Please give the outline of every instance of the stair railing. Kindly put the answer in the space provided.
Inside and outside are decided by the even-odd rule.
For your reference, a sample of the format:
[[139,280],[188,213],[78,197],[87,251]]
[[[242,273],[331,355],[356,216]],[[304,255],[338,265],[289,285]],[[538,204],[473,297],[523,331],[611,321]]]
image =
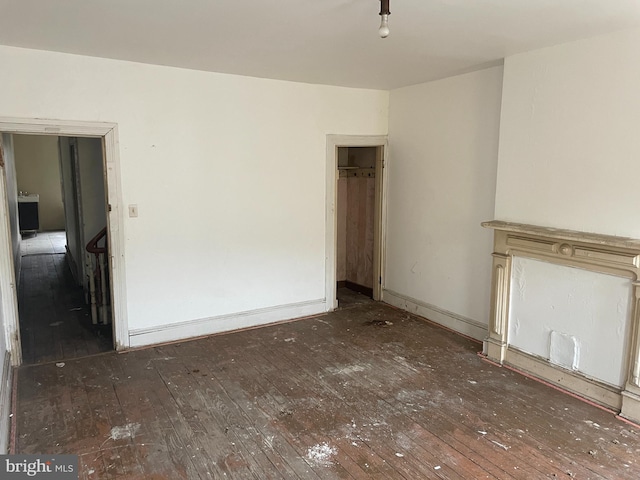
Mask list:
[[[100,323],[104,325],[109,324],[108,305],[108,294],[106,273],[107,273],[106,263],[107,247],[107,228],[105,227],[89,241],[86,246],[87,256],[87,265],[88,269],[87,274],[89,281],[89,288],[91,307],[92,324],[96,324]],[[104,246],[99,246],[99,243],[104,239]],[[90,254],[93,254],[94,258],[92,259]]]

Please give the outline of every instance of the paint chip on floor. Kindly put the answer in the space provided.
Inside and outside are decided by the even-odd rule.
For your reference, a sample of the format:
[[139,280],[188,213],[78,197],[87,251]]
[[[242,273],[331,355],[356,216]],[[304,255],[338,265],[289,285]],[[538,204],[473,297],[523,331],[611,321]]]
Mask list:
[[327,370],[333,374],[341,374],[348,375],[354,373],[361,372],[365,370],[365,366],[359,365],[349,365],[341,368],[333,367],[328,367]]
[[332,465],[331,459],[337,452],[336,448],[331,446],[326,442],[321,444],[317,444],[307,450],[307,458],[312,461],[321,466],[328,466]]
[[507,450],[511,447],[509,447],[496,441],[492,440],[491,442],[503,449],[506,450]]
[[113,440],[118,440],[128,438],[133,438],[140,428],[141,425],[138,423],[130,423],[123,426],[117,426],[112,428],[110,432],[109,438]]

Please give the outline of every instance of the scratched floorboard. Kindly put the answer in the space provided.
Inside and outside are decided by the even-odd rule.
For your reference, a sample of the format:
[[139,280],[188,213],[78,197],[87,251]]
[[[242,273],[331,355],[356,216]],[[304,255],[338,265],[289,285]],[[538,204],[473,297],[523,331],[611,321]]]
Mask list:
[[182,479],[232,478],[245,479],[388,479],[519,479],[566,478],[589,479],[640,479],[640,437],[638,430],[618,420],[613,415],[505,369],[483,362],[476,354],[481,345],[390,307],[368,301],[351,303],[334,313],[291,323],[132,352],[68,361],[61,369],[52,364],[22,367],[18,372],[17,435],[15,439],[18,453],[75,453],[80,455],[81,478]]

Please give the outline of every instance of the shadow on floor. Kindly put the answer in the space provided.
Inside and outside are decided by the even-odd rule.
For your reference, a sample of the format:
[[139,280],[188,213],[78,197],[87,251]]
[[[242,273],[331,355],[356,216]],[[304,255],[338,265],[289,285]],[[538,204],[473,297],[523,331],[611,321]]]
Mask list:
[[357,305],[361,305],[374,302],[373,299],[363,294],[345,287],[339,287],[337,290],[337,294],[338,304],[339,308],[347,308],[352,307]]

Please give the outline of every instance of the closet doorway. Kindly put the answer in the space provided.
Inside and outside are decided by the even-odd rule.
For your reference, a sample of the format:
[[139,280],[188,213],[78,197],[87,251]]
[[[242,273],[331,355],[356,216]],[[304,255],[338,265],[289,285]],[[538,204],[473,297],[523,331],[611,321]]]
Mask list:
[[382,176],[384,146],[344,146],[337,149],[338,176],[337,180],[336,237],[336,291],[339,308],[380,299],[381,272],[380,267],[380,230],[382,187]]
[[[383,135],[365,136],[328,134],[326,145],[326,201],[325,258],[325,288],[326,310],[331,311],[338,308],[337,285],[347,285],[347,279],[358,286],[360,282],[368,284],[360,286],[371,288],[372,300],[383,300],[386,210],[386,179],[388,143],[387,137]],[[370,203],[361,204],[356,200],[361,194],[352,194],[350,203],[348,183],[350,178],[352,183],[373,183],[374,187],[373,221],[368,230],[363,230],[365,239],[373,237],[373,254],[366,246],[366,241],[357,240],[357,235],[351,240],[356,250],[362,244],[364,256],[368,250],[372,271],[371,275],[362,273],[363,280],[345,278],[349,254],[346,250],[349,239],[348,220],[355,221],[349,214],[349,210],[360,212],[360,208],[364,209],[364,219],[367,213],[367,207],[372,208]],[[366,166],[360,156],[370,155],[374,151],[375,165],[371,168],[371,159]],[[344,262],[344,275],[342,266],[340,271],[342,278],[338,278],[338,261]],[[340,178],[341,171],[351,171],[352,177],[347,175]],[[361,154],[357,147],[370,147],[365,153]],[[339,195],[339,189],[346,190],[346,194]],[[366,198],[367,187],[361,193]],[[354,158],[349,159],[349,151]],[[367,167],[374,170],[365,171]],[[359,178],[357,170],[361,170]],[[342,259],[338,260],[339,252]],[[369,298],[359,293],[363,298]]]

